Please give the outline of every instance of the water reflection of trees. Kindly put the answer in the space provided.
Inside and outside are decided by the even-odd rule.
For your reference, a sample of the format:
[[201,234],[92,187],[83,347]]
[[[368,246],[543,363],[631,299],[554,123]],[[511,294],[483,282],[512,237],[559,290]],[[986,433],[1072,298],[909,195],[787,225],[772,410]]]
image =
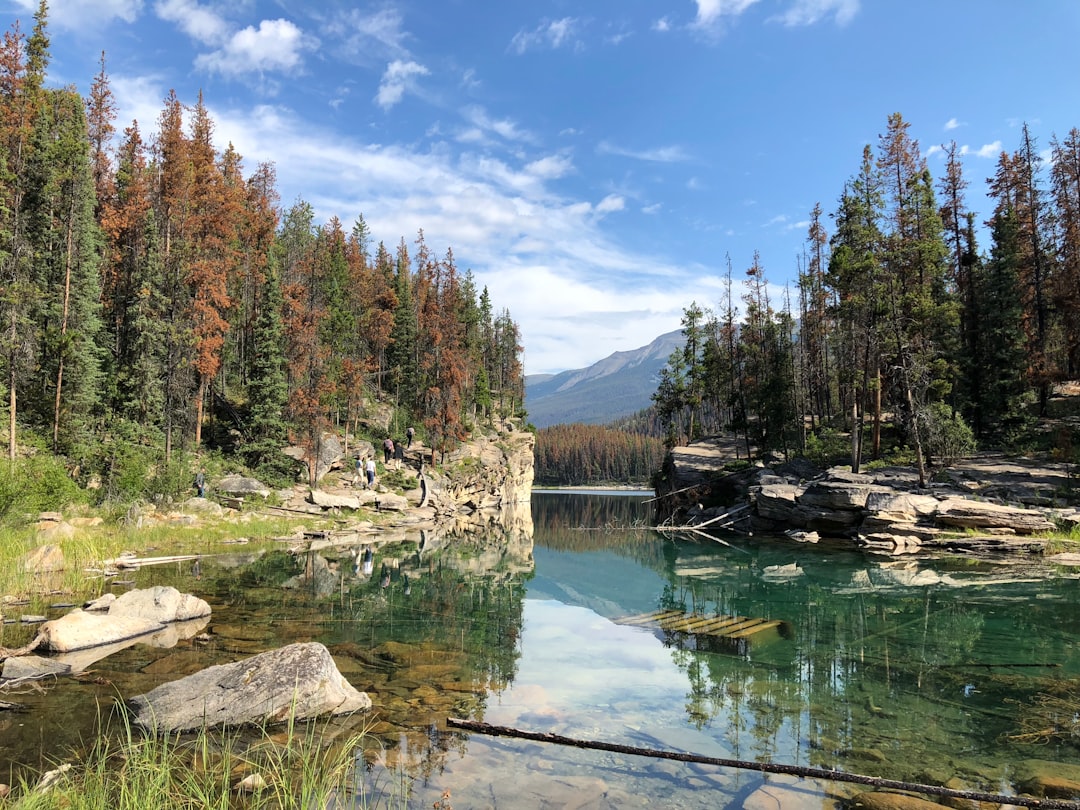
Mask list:
[[607,551],[632,559],[648,568],[660,571],[664,570],[664,551],[655,532],[648,529],[649,508],[646,502],[647,496],[625,495],[534,493],[532,501],[536,543],[552,550],[577,553]]
[[[1069,587],[1039,600],[1037,590],[1021,584],[1008,588],[903,587],[895,573],[880,576],[855,566],[856,558],[807,555],[794,567],[790,547],[744,544],[742,548],[719,548],[678,540],[667,546],[664,572],[669,583],[657,603],[657,610],[672,609],[709,616],[742,616],[784,621],[788,633],[729,649],[675,632],[656,632],[673,650],[673,659],[689,680],[685,714],[696,728],[719,727],[738,756],[768,760],[794,745],[794,761],[909,780],[925,778],[926,762],[944,760],[988,774],[1003,761],[1033,754],[1033,749],[1018,749],[1006,740],[1021,724],[1020,712],[1065,679],[1080,673],[1080,654],[1072,645],[1072,636],[1055,629],[1069,626],[1078,598]],[[1080,751],[1068,746],[1037,754],[1077,761]],[[865,586],[876,578],[892,587]]]

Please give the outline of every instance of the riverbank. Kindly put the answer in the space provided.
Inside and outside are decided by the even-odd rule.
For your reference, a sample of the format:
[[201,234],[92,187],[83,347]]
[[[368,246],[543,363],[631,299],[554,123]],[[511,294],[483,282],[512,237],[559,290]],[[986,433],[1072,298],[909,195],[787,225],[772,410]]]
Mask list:
[[1045,458],[983,454],[934,469],[931,484],[920,488],[915,470],[907,467],[878,467],[856,474],[841,466],[822,470],[803,460],[749,466],[729,439],[708,439],[671,451],[664,466],[663,486],[657,491],[658,523],[719,528],[737,532],[782,534],[811,543],[822,537],[848,540],[854,545],[894,554],[941,550],[976,553],[1032,554],[1044,551],[1049,536],[1080,540],[1080,483],[1075,466]]

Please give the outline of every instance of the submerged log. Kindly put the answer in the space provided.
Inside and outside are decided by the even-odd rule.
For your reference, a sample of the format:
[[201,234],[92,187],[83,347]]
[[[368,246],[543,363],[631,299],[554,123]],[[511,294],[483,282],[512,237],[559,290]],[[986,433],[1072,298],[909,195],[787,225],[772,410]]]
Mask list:
[[581,748],[686,762],[705,764],[766,773],[785,774],[836,782],[845,782],[994,804],[1044,808],[1048,810],[1080,810],[1080,803],[1053,799],[1042,799],[1024,795],[1005,795],[955,789],[942,786],[921,784],[813,767],[702,756],[683,752],[672,752],[575,738],[549,733],[540,733],[457,718],[448,717],[446,727],[495,736],[502,736]]

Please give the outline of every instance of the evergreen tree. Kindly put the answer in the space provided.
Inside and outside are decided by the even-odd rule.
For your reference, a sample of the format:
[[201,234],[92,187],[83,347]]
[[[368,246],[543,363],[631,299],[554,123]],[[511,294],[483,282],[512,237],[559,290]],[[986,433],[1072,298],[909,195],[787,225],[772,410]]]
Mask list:
[[1022,298],[1019,294],[1021,283],[1021,269],[1024,258],[1023,230],[1012,207],[1006,204],[996,212],[991,222],[992,230],[991,256],[984,268],[977,265],[975,283],[983,314],[980,321],[977,362],[980,368],[976,433],[984,441],[1008,445],[1019,438],[1030,426],[1029,405],[1033,398],[1027,381],[1028,345],[1022,326],[1025,314]]

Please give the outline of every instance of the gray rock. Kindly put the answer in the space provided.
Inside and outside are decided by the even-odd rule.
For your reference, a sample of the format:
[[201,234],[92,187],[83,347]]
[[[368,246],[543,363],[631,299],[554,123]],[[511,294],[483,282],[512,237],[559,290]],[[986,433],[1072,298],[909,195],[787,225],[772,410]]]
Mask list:
[[786,522],[790,520],[796,509],[798,496],[801,491],[799,487],[787,484],[771,484],[762,486],[755,496],[755,500],[758,516],[766,519]]
[[160,631],[168,624],[187,621],[209,616],[212,610],[205,601],[167,586],[157,586],[152,588],[129,591],[109,603],[107,612],[75,610],[58,619],[44,623],[39,632],[39,647],[55,652],[64,653],[121,642]]
[[259,496],[265,498],[271,494],[271,490],[255,478],[237,475],[228,475],[214,483],[214,489],[221,493],[236,497]]
[[307,498],[309,502],[325,509],[339,509],[343,508],[353,510],[359,510],[361,506],[359,498],[354,495],[348,495],[332,493],[317,489],[312,489],[309,493]]
[[967,528],[1009,528],[1020,534],[1027,534],[1053,531],[1056,527],[1043,513],[1033,510],[1010,507],[998,504],[975,501],[959,498],[950,498],[940,504],[937,516],[938,523],[946,525]]
[[8,657],[4,661],[3,668],[1,676],[4,680],[37,680],[57,676],[68,675],[71,670],[69,665],[47,658],[32,655]]
[[327,715],[344,714],[371,708],[370,697],[357,690],[342,676],[325,646],[318,643],[291,644],[232,664],[214,666],[195,674],[158,687],[128,701],[137,725],[159,732],[185,731],[214,727],[277,723],[292,719],[305,720]]
[[815,481],[809,484],[799,499],[800,505],[835,510],[863,510],[866,506],[868,497],[874,492],[888,492],[889,490],[867,482],[831,479]]
[[375,500],[375,505],[379,511],[392,511],[401,512],[406,511],[409,507],[408,500],[403,496],[392,493],[380,493]]
[[52,544],[48,544],[37,547],[28,553],[24,562],[24,569],[26,573],[36,574],[56,572],[65,570],[65,559],[62,551],[59,546]]
[[868,493],[865,505],[866,510],[872,513],[877,512],[900,513],[911,519],[931,516],[937,513],[940,503],[937,498],[927,495],[921,495],[914,493],[890,491],[875,491]]

